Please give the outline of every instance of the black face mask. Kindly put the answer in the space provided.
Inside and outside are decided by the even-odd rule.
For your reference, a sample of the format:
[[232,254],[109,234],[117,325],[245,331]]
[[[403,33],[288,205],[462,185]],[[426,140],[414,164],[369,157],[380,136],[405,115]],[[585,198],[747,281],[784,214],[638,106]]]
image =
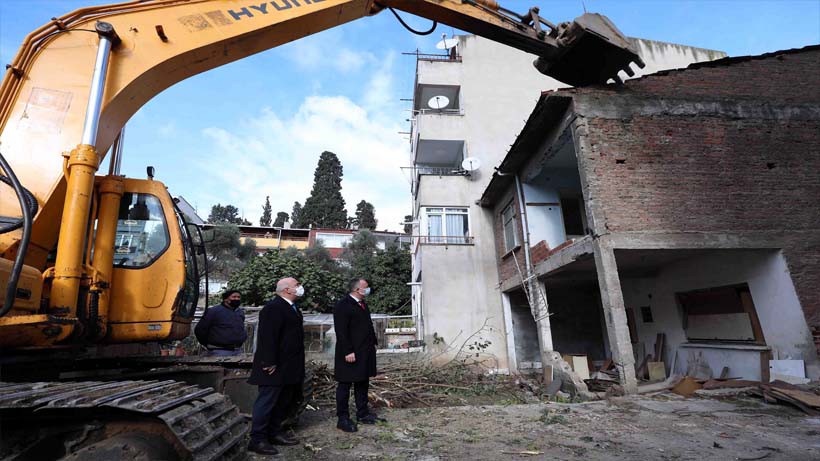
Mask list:
[[228,305],[233,308],[236,308],[240,306],[241,302],[241,300],[230,300],[229,302],[228,300]]

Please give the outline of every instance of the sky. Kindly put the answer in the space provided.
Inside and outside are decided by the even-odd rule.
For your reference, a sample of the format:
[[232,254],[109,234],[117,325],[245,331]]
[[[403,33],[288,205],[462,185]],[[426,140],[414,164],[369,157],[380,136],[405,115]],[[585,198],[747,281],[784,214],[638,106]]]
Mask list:
[[[400,231],[404,215],[411,214],[410,176],[400,169],[411,164],[409,140],[402,132],[409,131],[410,103],[402,100],[412,97],[416,59],[402,52],[434,52],[442,33],[460,33],[441,24],[433,35],[419,38],[406,30],[387,11],[258,54],[190,78],[160,93],[139,110],[127,124],[122,173],[130,177],[144,177],[146,165],[152,165],[173,195],[181,195],[194,205],[204,219],[214,203],[237,205],[246,219],[258,224],[266,195],[270,197],[274,215],[279,211],[290,213],[295,200],[303,204],[312,189],[314,169],[322,150],[337,153],[344,168],[342,190],[349,216],[354,214],[357,202],[366,200],[374,204],[379,228]],[[500,0],[502,7],[522,12],[537,4],[543,17],[555,23],[573,19],[586,11],[606,14],[625,35],[725,51],[731,56],[752,55],[820,43],[820,0]],[[0,63],[10,63],[26,34],[54,18],[81,7],[110,3],[90,0],[0,0]],[[430,21],[404,14],[407,22],[416,29],[427,29]]]

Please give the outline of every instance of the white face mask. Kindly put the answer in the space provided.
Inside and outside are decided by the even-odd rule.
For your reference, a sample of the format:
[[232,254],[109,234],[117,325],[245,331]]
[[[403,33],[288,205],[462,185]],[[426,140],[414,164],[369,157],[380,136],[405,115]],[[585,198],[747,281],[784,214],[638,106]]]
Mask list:
[[295,295],[298,297],[302,297],[304,294],[304,287],[301,285],[295,288]]
[[371,288],[369,287],[365,288],[364,287],[363,296],[368,296],[371,292]]

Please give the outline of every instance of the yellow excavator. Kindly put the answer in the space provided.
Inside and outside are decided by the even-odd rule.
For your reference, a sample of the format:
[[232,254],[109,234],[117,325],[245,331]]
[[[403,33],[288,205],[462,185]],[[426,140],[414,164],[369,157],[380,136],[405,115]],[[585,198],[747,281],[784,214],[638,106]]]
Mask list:
[[[620,70],[631,76],[630,62],[644,66],[633,47],[606,17],[587,13],[574,21],[556,25],[540,17],[537,7],[519,15],[490,0],[143,0],[82,9],[55,19],[28,35],[0,85],[0,182],[0,309],[0,456],[4,459],[80,459],[103,456],[121,457],[126,449],[151,459],[216,459],[240,456],[248,423],[230,399],[212,389],[189,383],[197,379],[151,379],[150,369],[138,377],[120,374],[130,358],[145,354],[150,345],[188,337],[199,293],[201,277],[205,271],[199,229],[187,223],[161,181],[126,178],[120,174],[122,127],[139,108],[163,90],[188,77],[259,52],[390,8],[438,21],[536,55],[535,66],[543,73],[575,87],[617,80]],[[109,149],[111,153],[106,176],[97,174]]]

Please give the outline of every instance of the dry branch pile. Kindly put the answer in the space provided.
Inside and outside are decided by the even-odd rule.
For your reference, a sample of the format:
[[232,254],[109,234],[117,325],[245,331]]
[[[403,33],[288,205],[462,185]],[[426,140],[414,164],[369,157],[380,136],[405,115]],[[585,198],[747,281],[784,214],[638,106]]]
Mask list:
[[[531,395],[515,378],[490,373],[478,363],[463,361],[453,361],[436,367],[428,360],[417,359],[400,363],[392,363],[381,367],[379,375],[371,379],[369,398],[373,405],[394,408],[446,406],[471,404],[483,400],[503,401],[511,403],[524,403],[528,401],[527,394]],[[314,364],[314,387],[313,400],[320,404],[327,404],[334,401],[336,384],[332,369],[323,364]]]

